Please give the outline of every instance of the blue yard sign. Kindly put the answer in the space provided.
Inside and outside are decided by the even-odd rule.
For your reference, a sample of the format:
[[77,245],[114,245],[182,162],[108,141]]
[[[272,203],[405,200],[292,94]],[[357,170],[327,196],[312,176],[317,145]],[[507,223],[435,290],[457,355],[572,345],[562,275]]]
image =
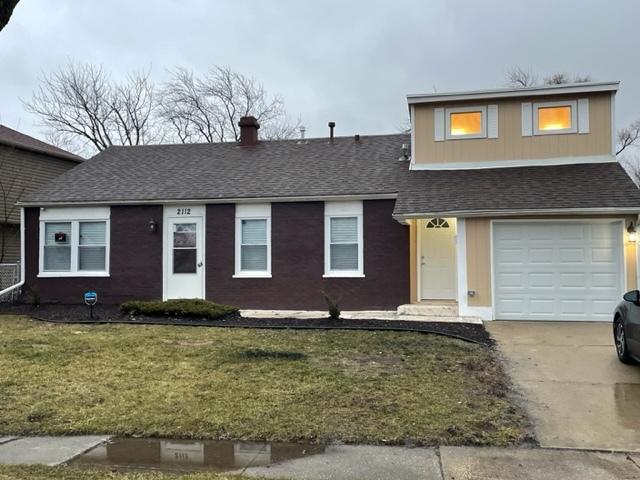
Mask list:
[[97,302],[98,297],[97,296],[97,292],[93,291],[88,291],[84,293],[84,301],[86,304],[91,306],[96,304]]

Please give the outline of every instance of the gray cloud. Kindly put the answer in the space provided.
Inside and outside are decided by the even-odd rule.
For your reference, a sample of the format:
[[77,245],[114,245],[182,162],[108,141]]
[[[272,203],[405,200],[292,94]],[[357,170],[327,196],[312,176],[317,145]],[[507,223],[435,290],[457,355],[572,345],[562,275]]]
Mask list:
[[231,0],[78,1],[66,0],[23,0],[17,7],[9,24],[0,34],[0,122],[41,137],[38,120],[25,111],[19,98],[29,99],[40,71],[50,71],[69,60],[100,63],[117,78],[132,69],[151,68],[155,82],[163,81],[167,69],[179,64],[202,72],[213,64],[223,64],[260,80],[270,92],[282,94],[291,115],[303,117],[311,136],[325,135],[327,121],[336,120],[338,134],[394,132],[408,116],[404,96],[408,93],[502,87],[507,69],[515,64],[547,74],[556,70],[590,75],[597,80],[622,80],[616,113],[619,126],[640,116],[640,62],[627,52],[635,50],[640,3],[634,0],[606,1],[476,1],[448,0],[340,1],[258,0],[243,2]]

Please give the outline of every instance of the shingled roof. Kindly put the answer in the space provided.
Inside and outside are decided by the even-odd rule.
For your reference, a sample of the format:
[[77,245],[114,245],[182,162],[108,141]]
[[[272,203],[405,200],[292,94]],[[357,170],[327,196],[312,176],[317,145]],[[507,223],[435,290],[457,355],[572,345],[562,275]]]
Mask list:
[[407,177],[396,202],[394,217],[453,215],[506,214],[510,212],[533,212],[548,210],[603,210],[618,211],[627,210],[640,212],[640,191],[618,162],[605,163],[464,170],[412,171]]
[[78,162],[83,162],[83,158],[66,151],[62,149],[12,129],[0,124],[0,145],[5,145],[45,154]]
[[640,211],[640,191],[618,163],[580,164],[571,165],[438,171],[410,170],[408,162],[399,160],[402,154],[402,145],[410,143],[409,135],[362,136],[358,142],[352,137],[338,137],[332,142],[326,139],[263,141],[254,147],[241,147],[234,143],[141,146],[131,147],[111,147],[52,181],[42,189],[25,197],[21,203],[25,205],[105,204],[186,201],[216,202],[249,199],[292,199],[301,200],[325,197],[361,196],[365,198],[397,198],[394,215],[397,219],[435,215],[461,216],[553,211],[581,212],[596,211],[609,212]]
[[254,147],[241,147],[235,143],[165,145],[125,147],[111,147],[54,180],[42,189],[25,197],[22,204],[106,203],[264,198],[347,196],[355,195],[372,196],[396,194],[408,170],[408,163],[397,160],[402,156],[402,145],[409,142],[409,135],[361,136],[359,142],[353,137],[338,137],[331,141],[327,138],[302,140],[263,141]]

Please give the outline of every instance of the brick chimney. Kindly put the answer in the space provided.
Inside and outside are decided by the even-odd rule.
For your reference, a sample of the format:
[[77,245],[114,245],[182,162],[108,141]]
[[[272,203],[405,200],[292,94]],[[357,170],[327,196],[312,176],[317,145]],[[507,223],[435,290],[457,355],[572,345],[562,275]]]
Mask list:
[[238,124],[240,128],[240,146],[245,147],[253,147],[257,145],[258,141],[258,130],[260,126],[256,118],[252,116],[247,116],[245,117],[241,117]]

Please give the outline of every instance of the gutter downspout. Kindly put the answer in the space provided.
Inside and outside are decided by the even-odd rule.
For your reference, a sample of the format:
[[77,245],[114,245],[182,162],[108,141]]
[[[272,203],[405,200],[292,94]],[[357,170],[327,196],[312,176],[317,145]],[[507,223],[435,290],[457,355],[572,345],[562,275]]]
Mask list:
[[21,207],[20,220],[20,246],[21,250],[20,261],[20,281],[16,284],[5,289],[0,291],[0,296],[10,292],[23,286],[25,282],[25,212],[24,207]]

